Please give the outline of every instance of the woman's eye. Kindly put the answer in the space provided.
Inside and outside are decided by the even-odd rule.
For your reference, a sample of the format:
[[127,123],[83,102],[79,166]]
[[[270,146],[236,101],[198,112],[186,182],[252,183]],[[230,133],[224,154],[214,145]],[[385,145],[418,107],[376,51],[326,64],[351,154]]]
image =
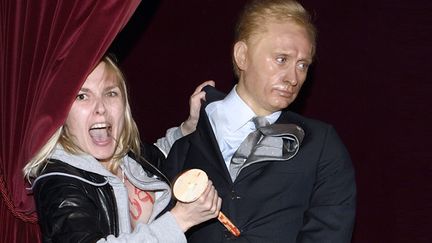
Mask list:
[[79,94],[76,96],[76,100],[85,100],[86,96],[85,94]]
[[107,94],[108,97],[114,97],[118,96],[118,93],[115,91],[109,91]]

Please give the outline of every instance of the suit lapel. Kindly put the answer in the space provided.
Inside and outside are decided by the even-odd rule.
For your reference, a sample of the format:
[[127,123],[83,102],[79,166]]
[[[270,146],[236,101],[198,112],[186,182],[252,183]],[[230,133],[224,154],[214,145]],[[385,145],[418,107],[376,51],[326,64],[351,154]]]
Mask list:
[[224,178],[231,183],[229,172],[225,164],[225,162],[221,153],[217,142],[212,128],[206,113],[204,109],[201,109],[201,112],[195,135],[193,139],[191,139],[191,145],[197,148],[201,152],[204,159],[205,163],[208,163],[215,168],[218,173]]

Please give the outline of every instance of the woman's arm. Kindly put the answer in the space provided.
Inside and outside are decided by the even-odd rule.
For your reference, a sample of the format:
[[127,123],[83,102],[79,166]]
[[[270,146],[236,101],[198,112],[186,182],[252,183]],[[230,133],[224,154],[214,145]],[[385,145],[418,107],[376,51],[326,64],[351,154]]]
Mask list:
[[206,100],[205,99],[206,92],[201,89],[208,85],[215,86],[214,81],[209,80],[202,83],[196,88],[194,92],[191,96],[189,100],[190,109],[189,111],[189,115],[188,119],[181,123],[180,127],[175,127],[171,128],[166,131],[165,137],[159,138],[154,145],[160,149],[160,150],[166,157],[175,141],[182,137],[187,135],[195,131],[198,122],[201,105],[202,100]]

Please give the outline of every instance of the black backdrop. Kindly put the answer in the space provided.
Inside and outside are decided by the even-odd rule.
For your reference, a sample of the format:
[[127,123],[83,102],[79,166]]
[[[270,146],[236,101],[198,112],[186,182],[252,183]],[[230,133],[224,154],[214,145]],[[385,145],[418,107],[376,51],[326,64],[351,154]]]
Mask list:
[[[356,224],[353,239],[353,243],[388,242],[432,242],[431,224],[432,216],[432,142],[432,113],[429,98],[432,94],[431,62],[432,50],[432,0],[326,0],[302,0],[305,7],[313,13],[319,33],[317,59],[299,98],[290,108],[310,117],[316,118],[333,124],[348,147],[355,165],[358,188],[358,206]],[[164,134],[165,129],[178,124],[186,118],[188,113],[188,99],[196,85],[207,79],[215,79],[219,89],[228,92],[234,83],[230,56],[233,26],[238,13],[245,1],[213,0],[164,1],[146,0],[141,5],[128,25],[114,43],[111,48],[118,56],[130,83],[133,112],[144,140],[153,141]]]

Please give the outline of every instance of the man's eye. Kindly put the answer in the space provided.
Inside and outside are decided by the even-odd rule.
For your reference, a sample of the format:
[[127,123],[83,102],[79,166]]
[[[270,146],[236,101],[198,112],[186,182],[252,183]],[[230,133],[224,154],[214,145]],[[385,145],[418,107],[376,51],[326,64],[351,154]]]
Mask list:
[[85,94],[79,94],[76,96],[76,100],[85,100],[86,96]]
[[276,61],[281,64],[286,62],[287,58],[285,57],[278,57],[277,56]]
[[307,70],[309,66],[309,64],[305,63],[298,63],[297,65],[300,70]]

